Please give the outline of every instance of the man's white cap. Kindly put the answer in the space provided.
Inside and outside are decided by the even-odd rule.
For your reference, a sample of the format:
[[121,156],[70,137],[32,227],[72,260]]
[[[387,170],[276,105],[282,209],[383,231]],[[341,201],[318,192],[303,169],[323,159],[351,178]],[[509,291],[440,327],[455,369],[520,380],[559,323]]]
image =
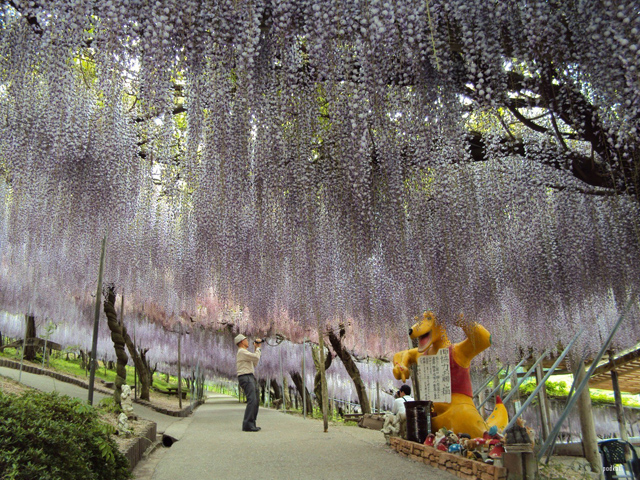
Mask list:
[[234,342],[237,345],[242,341],[246,339],[247,337],[241,334],[239,334],[235,337]]

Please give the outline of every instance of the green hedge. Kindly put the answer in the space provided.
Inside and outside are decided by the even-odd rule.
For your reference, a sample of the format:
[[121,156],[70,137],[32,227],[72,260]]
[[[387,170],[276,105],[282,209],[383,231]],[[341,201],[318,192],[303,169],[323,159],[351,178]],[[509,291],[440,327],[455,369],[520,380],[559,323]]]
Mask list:
[[101,423],[94,408],[78,400],[54,393],[45,393],[28,391],[20,396],[0,394],[0,479],[5,480],[36,480],[40,479],[81,480],[118,480],[131,478],[128,461],[119,451],[115,443],[109,435],[113,430],[112,426]]

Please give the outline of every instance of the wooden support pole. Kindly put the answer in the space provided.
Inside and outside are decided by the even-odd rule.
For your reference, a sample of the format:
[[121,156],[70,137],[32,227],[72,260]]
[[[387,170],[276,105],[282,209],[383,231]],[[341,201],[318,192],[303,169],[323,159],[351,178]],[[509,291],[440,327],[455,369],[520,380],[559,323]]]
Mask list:
[[178,390],[179,408],[182,409],[182,388],[181,365],[181,344],[182,330],[182,326],[179,322],[178,343],[178,384],[177,386]]
[[20,364],[19,377],[18,382],[21,383],[21,377],[23,369],[24,355],[25,348],[26,344],[27,335],[26,331],[28,330],[28,322],[29,324],[28,316],[29,315],[25,314],[25,322],[26,320],[25,329],[25,335],[22,343],[21,358]]
[[[501,381],[500,378],[500,373],[505,369],[500,369],[494,376],[492,382],[491,389],[490,393],[483,392],[482,397],[482,401],[480,398],[478,401],[477,407],[482,417],[486,417],[486,410],[484,407],[490,399],[494,396]],[[507,368],[507,374],[508,372],[508,366]]]
[[89,383],[88,394],[88,402],[91,406],[93,404],[95,373],[97,349],[99,324],[100,309],[102,293],[102,279],[104,268],[106,245],[106,233],[102,241],[100,262],[99,267],[99,272],[97,288],[95,303],[93,332]]
[[[417,401],[421,401],[421,395],[419,382],[418,377],[418,363],[410,366],[412,384],[412,388],[413,398]],[[417,342],[408,335],[408,344],[410,349],[417,347]]]
[[485,392],[484,390],[480,392],[479,392],[477,396],[477,404],[484,404],[485,396]]
[[324,432],[328,432],[328,391],[326,378],[325,365],[324,340],[324,333],[321,328],[319,322],[318,325],[319,346],[320,352],[320,370],[321,378],[322,400],[322,408],[323,416]]
[[[546,441],[549,435],[550,428],[549,427],[549,414],[548,399],[546,393],[546,387],[542,387],[539,392],[539,409],[541,421],[542,429],[542,442]],[[536,376],[537,384],[539,385],[543,378],[543,369],[540,363],[536,368]]]
[[283,370],[282,349],[281,347],[279,351],[280,375],[282,384],[282,407],[283,413],[286,413],[286,397],[285,393],[286,389],[286,384],[284,375]]
[[609,356],[612,367],[610,372],[614,394],[616,411],[617,418],[620,434],[620,439],[626,442],[628,439],[626,423],[618,379],[618,374],[615,366],[614,355],[610,350]]
[[512,404],[513,404],[514,413],[520,410],[521,405],[519,392],[518,383],[517,369],[513,369],[511,376],[511,391],[514,391]]
[[303,344],[302,367],[302,393],[301,391],[303,406],[303,419],[306,419],[307,411],[307,405],[306,398],[307,400],[306,389],[306,375],[305,364],[306,336],[303,340]]
[[[138,385],[138,378],[137,365],[135,361],[134,362],[134,399],[137,399]],[[136,324],[134,321],[133,326],[133,337],[134,351],[137,351],[136,336]],[[153,385],[153,373],[151,376],[151,388]],[[124,304],[124,292],[123,294],[123,298],[122,300]]]
[[[577,401],[582,435],[582,440],[585,457],[590,464],[593,472],[598,473],[602,479],[602,471],[603,473],[601,458],[598,449],[597,439],[594,421],[592,411],[592,405],[588,385],[580,394]],[[580,362],[577,369],[578,375],[577,382],[578,386],[584,379],[586,374],[584,362]]]

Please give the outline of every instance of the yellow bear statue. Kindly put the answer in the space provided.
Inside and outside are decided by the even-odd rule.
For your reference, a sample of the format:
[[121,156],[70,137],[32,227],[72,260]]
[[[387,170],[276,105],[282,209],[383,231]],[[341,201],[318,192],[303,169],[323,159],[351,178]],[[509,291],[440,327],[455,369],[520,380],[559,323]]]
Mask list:
[[410,376],[410,366],[417,363],[418,358],[422,355],[434,355],[442,348],[448,348],[451,374],[451,403],[434,403],[435,415],[432,419],[432,431],[437,431],[443,427],[458,434],[467,433],[473,438],[480,437],[494,425],[503,430],[508,423],[508,414],[501,401],[497,401],[495,409],[487,421],[482,418],[473,401],[473,393],[469,370],[471,360],[477,355],[491,345],[491,335],[484,327],[476,323],[465,323],[461,315],[456,325],[461,327],[466,335],[466,339],[456,344],[451,344],[447,337],[446,330],[438,322],[433,312],[425,312],[421,320],[414,324],[409,331],[410,338],[418,340],[418,347],[396,353],[393,360],[394,366],[393,371],[395,378],[405,382]]

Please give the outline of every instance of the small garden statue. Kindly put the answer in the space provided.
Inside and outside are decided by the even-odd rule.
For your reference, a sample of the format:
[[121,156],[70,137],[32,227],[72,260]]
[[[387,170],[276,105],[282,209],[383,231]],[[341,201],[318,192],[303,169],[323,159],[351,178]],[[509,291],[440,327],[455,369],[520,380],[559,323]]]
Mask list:
[[133,416],[133,408],[131,396],[131,388],[126,384],[122,385],[121,398],[121,406],[123,411],[129,419]]
[[451,403],[434,403],[435,416],[432,417],[432,429],[434,433],[444,427],[458,434],[463,433],[469,434],[471,438],[480,437],[493,425],[503,430],[508,422],[508,414],[502,402],[497,402],[495,410],[486,422],[482,417],[473,402],[473,395],[469,369],[471,361],[474,357],[491,345],[491,335],[484,327],[476,323],[465,323],[461,315],[456,324],[464,330],[467,339],[452,345],[448,340],[445,328],[438,323],[433,312],[425,312],[421,320],[414,324],[409,331],[410,338],[419,340],[419,347],[395,353],[393,361],[394,365],[393,372],[396,379],[406,381],[410,376],[409,366],[417,363],[418,358],[422,355],[434,355],[442,348],[448,348],[451,377]]
[[400,436],[403,438],[406,436],[406,416],[404,413],[396,414],[391,413],[387,413],[384,417],[384,422],[383,427],[381,430],[385,438],[387,445],[391,444],[390,443],[390,438]]
[[128,418],[126,414],[124,413],[120,413],[118,417],[118,429],[119,435],[125,437],[129,437],[132,433],[128,422]]

